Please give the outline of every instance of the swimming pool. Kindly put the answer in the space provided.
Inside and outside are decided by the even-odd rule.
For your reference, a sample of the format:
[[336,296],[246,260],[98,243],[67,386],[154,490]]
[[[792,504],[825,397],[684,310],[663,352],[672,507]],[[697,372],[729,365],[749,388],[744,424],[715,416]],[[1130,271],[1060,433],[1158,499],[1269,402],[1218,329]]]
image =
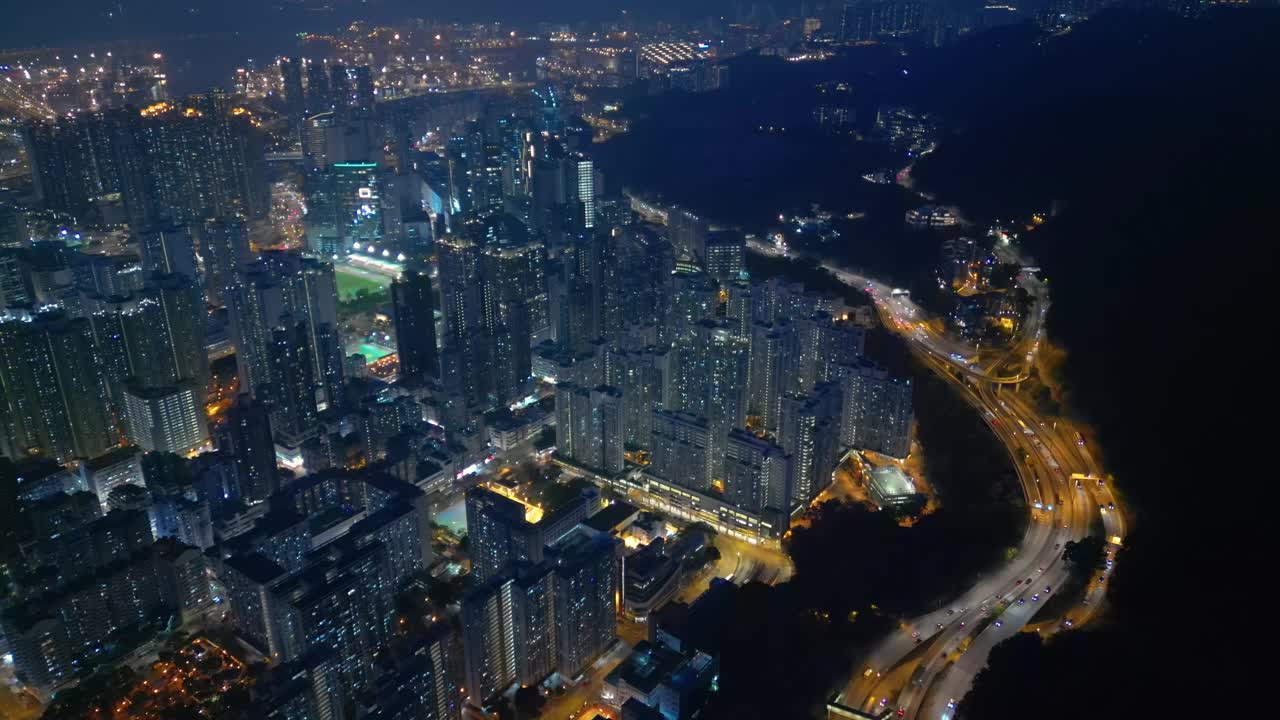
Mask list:
[[372,363],[395,352],[394,349],[379,345],[367,343],[361,343],[354,346],[351,351],[363,355],[366,363]]

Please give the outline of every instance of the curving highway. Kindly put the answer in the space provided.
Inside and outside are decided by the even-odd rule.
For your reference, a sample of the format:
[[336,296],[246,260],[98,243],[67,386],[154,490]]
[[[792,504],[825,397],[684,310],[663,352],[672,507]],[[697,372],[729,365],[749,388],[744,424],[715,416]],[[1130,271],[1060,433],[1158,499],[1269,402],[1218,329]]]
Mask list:
[[[1100,533],[1106,537],[1109,559],[1125,535],[1124,517],[1110,488],[1104,484],[1101,466],[1079,440],[1077,429],[1070,421],[1043,418],[1034,403],[1017,393],[1017,385],[1028,378],[1041,337],[1048,306],[1048,288],[1031,274],[1020,274],[1018,281],[1033,297],[1033,305],[1010,349],[986,361],[975,356],[974,349],[936,330],[923,310],[885,284],[825,262],[821,266],[844,283],[870,295],[885,326],[903,337],[918,359],[957,388],[1011,454],[1026,500],[1031,521],[1011,560],[979,579],[968,591],[947,606],[908,621],[869,654],[837,699],[840,704],[870,712],[898,708],[902,717],[949,720],[996,644],[1027,628],[1041,603],[1062,585],[1069,572],[1062,557],[1064,543]],[[1044,635],[1087,623],[1103,599],[1111,564],[1107,568],[1090,580],[1083,603],[1068,610],[1064,619],[1035,628]],[[755,241],[750,249],[774,256],[795,257],[788,249]]]
[[[888,287],[859,275],[827,266],[842,281],[869,293],[886,326],[904,336],[919,360],[952,383],[983,418],[1013,457],[1032,519],[1013,559],[985,577],[950,606],[908,622],[870,655],[867,665],[842,693],[841,704],[868,709],[897,706],[905,717],[951,720],[956,703],[968,690],[993,646],[1025,628],[1046,598],[1067,579],[1067,566],[1062,560],[1063,544],[1102,531],[1112,544],[1122,542],[1125,524],[1095,459],[1078,443],[1076,429],[1069,421],[1044,419],[1033,404],[1016,392],[1016,383],[1026,378],[1033,363],[1047,309],[1047,294],[1040,285],[1033,293],[1035,303],[1011,352],[989,363],[979,363],[955,347],[957,343],[929,330],[921,310],[904,297],[893,295]],[[1041,629],[1050,633],[1087,621],[1102,599],[1106,582],[1091,582],[1085,605],[1069,610],[1065,622]],[[1012,376],[999,375],[999,370],[1021,354],[1020,371]],[[914,669],[908,674],[893,671],[909,657]],[[927,648],[912,654],[918,641]]]

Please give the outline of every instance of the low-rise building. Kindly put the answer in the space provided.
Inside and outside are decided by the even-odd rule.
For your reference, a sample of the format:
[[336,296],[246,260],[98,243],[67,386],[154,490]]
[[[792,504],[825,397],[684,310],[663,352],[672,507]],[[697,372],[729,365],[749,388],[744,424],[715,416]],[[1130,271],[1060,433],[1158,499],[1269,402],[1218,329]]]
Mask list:
[[917,492],[913,482],[897,465],[886,465],[869,469],[867,486],[872,500],[882,508],[893,507],[905,504],[915,497]]
[[603,700],[619,710],[630,701],[637,701],[657,711],[668,720],[683,720],[694,717],[701,708],[714,684],[718,673],[718,663],[714,657],[699,651],[680,652],[664,646],[641,641],[624,661],[607,676],[601,694]]

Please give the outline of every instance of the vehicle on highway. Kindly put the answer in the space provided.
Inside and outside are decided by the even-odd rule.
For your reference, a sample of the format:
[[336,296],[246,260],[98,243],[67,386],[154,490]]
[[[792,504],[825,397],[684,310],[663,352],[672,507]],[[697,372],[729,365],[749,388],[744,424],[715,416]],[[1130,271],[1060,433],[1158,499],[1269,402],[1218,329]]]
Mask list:
[[996,628],[1000,628],[1003,627],[1003,623],[1001,620],[997,620],[993,623]]
[[912,638],[918,638],[922,635],[920,631],[917,631],[912,634]]
[[1075,433],[1076,437],[1076,442],[1078,446],[1085,446],[1085,440],[1082,434],[1078,431]]
[[1018,600],[1018,604],[1025,604],[1025,598],[1021,598],[1021,596]]
[[1037,603],[1040,598],[1040,594],[1036,594],[1032,596],[1032,601]]
[[1046,585],[1043,592],[1047,594],[1051,592],[1051,586]]
[[947,708],[950,709],[954,709],[956,704],[956,702],[954,698],[950,698],[947,703]]

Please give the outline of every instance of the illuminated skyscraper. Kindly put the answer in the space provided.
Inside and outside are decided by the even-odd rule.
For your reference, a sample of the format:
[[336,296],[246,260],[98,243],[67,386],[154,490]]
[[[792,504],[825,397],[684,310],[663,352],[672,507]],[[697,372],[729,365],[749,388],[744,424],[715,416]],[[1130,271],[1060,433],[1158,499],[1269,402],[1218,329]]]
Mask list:
[[567,192],[567,198],[573,213],[573,226],[588,231],[595,227],[596,201],[598,191],[593,161],[588,157],[580,153],[576,153],[569,158],[567,165],[569,176],[565,185]]
[[271,620],[279,637],[285,660],[301,659],[316,651],[328,653],[338,676],[339,697],[344,705],[353,704],[359,693],[372,688],[377,676],[375,659],[391,641],[396,583],[388,564],[388,547],[374,540],[350,549],[340,549],[310,563],[306,568],[271,587]]
[[745,270],[745,239],[741,233],[734,231],[718,231],[708,233],[705,242],[705,255],[704,262],[707,274],[715,278],[723,284],[738,277]]

